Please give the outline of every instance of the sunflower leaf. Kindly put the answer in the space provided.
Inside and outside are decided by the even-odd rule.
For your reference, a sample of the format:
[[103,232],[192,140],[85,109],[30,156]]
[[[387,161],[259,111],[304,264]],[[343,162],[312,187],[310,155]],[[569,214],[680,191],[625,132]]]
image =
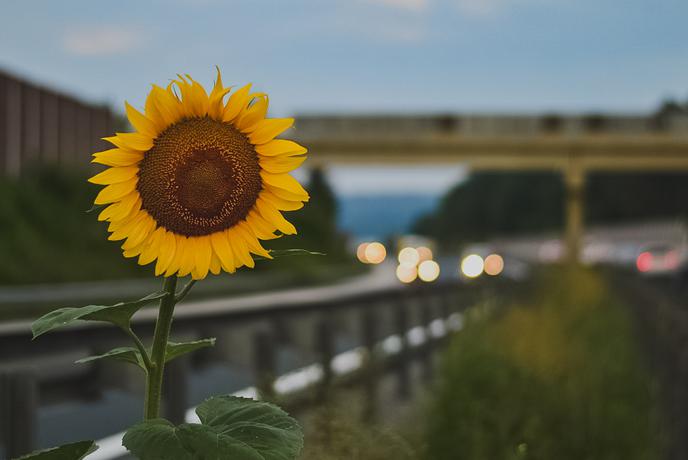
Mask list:
[[193,458],[182,445],[176,433],[176,427],[169,421],[162,419],[151,419],[137,424],[128,429],[121,443],[135,456],[141,460],[165,460],[169,459],[182,460],[192,460]]
[[168,341],[165,358],[165,362],[168,362],[178,357],[202,348],[211,347],[215,345],[216,339],[214,338],[203,339],[194,341],[177,343]]
[[100,210],[104,208],[110,204],[93,204],[89,209],[84,212],[87,213],[92,213]]
[[141,460],[159,460],[173,458],[177,460],[188,460],[200,458],[232,458],[238,460],[294,460],[298,456],[303,444],[303,434],[297,422],[278,407],[269,403],[231,396],[218,396],[210,399],[201,404],[196,410],[202,424],[184,424],[176,426],[163,419],[150,420],[139,423],[128,430],[123,440],[123,445],[133,454]]
[[98,448],[94,441],[81,441],[79,442],[71,443],[56,447],[33,452],[24,456],[18,458],[15,460],[80,460],[97,450]]
[[139,309],[148,304],[163,298],[169,294],[163,292],[156,292],[136,301],[126,302],[121,302],[111,306],[91,305],[80,307],[68,307],[55,310],[41,317],[32,323],[32,330],[34,339],[46,333],[55,329],[77,323],[81,321],[93,321],[108,322],[126,330],[128,329],[131,318]]
[[[293,256],[325,256],[325,253],[310,251],[305,249],[293,248],[292,249],[270,250],[268,251],[270,255],[274,258],[288,257]],[[256,260],[267,260],[267,258],[261,256],[255,255],[252,257]]]
[[141,353],[136,348],[130,347],[119,347],[102,354],[83,358],[76,361],[77,364],[89,363],[90,362],[102,359],[112,359],[129,363],[132,363],[142,368],[145,372],[146,368]]

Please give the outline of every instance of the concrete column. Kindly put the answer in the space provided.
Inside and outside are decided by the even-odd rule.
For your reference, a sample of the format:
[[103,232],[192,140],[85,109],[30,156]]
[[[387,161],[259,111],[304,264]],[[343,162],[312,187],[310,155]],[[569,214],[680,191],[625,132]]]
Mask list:
[[566,207],[565,223],[566,229],[566,255],[567,259],[570,263],[577,264],[581,262],[581,253],[584,235],[584,204],[585,172],[581,162],[580,158],[572,155],[564,172],[565,177]]

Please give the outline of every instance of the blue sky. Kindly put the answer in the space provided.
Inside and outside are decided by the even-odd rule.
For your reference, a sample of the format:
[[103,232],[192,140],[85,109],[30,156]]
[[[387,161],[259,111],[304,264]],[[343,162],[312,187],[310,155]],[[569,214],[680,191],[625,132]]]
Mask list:
[[227,82],[253,81],[259,89],[269,91],[275,115],[303,112],[485,112],[588,111],[649,111],[665,96],[688,98],[688,2],[681,0],[269,0],[71,1],[3,0],[0,18],[0,67],[91,99],[106,101],[120,108],[124,98],[140,106],[150,82],[164,83],[177,72],[186,72],[209,84],[216,64],[222,68]]

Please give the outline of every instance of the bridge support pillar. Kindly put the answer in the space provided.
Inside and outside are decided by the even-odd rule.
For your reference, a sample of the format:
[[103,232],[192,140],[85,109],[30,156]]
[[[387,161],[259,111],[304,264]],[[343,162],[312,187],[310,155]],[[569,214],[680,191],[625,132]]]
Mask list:
[[565,224],[566,228],[566,257],[569,263],[576,264],[580,263],[581,259],[581,253],[584,235],[584,204],[585,172],[578,158],[572,157],[564,173],[565,190],[566,198]]

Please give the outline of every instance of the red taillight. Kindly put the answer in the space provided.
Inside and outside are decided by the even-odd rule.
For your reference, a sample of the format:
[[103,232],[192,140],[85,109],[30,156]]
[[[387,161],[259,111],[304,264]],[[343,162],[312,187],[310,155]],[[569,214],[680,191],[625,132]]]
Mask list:
[[679,256],[676,250],[672,250],[667,252],[664,258],[664,265],[666,269],[673,270],[679,267]]
[[641,272],[645,272],[649,271],[652,267],[653,261],[653,255],[649,252],[642,252],[637,258],[636,263],[637,269]]

